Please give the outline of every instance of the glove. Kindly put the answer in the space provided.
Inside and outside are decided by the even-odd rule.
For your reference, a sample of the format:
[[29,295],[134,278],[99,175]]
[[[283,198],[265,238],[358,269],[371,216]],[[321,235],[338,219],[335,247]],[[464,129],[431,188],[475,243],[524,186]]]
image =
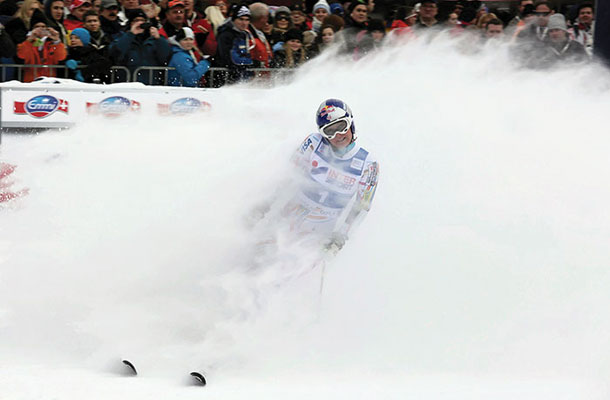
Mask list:
[[328,241],[324,245],[324,250],[334,255],[338,253],[342,248],[344,246],[347,239],[347,236],[341,233],[337,232],[333,232],[330,237]]
[[65,62],[66,67],[72,70],[75,70],[80,62],[75,61],[77,60],[70,59]]
[[277,51],[282,49],[284,44],[284,42],[278,42],[272,47],[272,51],[275,53]]

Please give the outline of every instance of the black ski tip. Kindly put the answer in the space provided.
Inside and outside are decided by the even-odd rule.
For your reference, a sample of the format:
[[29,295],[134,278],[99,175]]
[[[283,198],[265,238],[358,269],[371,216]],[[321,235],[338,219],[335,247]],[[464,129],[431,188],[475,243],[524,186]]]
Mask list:
[[191,375],[195,384],[201,386],[206,386],[207,382],[206,379],[203,374],[195,371],[190,373],[190,377]]
[[134,376],[137,376],[138,374],[138,373],[133,363],[128,360],[124,359],[123,358],[122,363],[129,368],[127,369],[128,375]]

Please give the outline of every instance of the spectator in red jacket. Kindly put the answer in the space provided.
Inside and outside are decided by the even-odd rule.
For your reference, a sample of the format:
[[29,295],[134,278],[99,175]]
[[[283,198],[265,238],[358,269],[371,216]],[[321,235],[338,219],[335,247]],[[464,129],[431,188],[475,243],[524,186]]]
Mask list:
[[71,31],[77,28],[80,28],[84,26],[83,15],[92,8],[92,4],[87,0],[73,0],[69,8],[70,13],[64,21],[64,25],[67,31]]
[[212,25],[205,19],[205,15],[198,14],[194,9],[194,0],[183,0],[185,7],[185,25],[191,28],[194,33],[197,46],[205,55],[215,56],[217,47],[217,42]]
[[263,31],[268,26],[269,10],[267,5],[261,2],[257,2],[250,5],[249,7],[251,14],[250,24],[249,29],[253,36],[255,44],[254,48],[251,51],[252,59],[260,62],[261,67],[268,68],[273,57],[273,52],[269,43]]
[[[66,58],[67,54],[65,46],[60,39],[59,32],[52,28],[48,28],[46,19],[42,11],[36,10],[33,14],[30,22],[32,29],[27,35],[27,39],[18,45],[17,50],[17,56],[24,61],[25,65],[55,65]],[[56,71],[52,68],[28,68],[24,71],[23,82],[30,82],[41,76],[56,76]]]

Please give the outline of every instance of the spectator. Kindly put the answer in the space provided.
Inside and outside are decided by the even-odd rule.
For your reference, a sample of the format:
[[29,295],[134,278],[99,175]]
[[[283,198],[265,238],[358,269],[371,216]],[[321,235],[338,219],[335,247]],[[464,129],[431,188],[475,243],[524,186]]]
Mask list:
[[545,67],[553,66],[561,62],[570,62],[579,63],[587,61],[589,58],[584,46],[576,41],[570,38],[568,33],[566,21],[564,15],[560,14],[554,14],[549,18],[547,26],[548,30],[548,35],[544,42],[546,45],[546,51],[541,58],[540,66]]
[[67,31],[69,32],[77,28],[80,28],[84,26],[83,19],[84,14],[92,8],[91,3],[87,0],[73,0],[69,7],[70,13],[64,21],[64,25]]
[[477,29],[484,31],[485,31],[487,24],[492,20],[496,20],[499,18],[493,13],[486,13],[479,17],[477,23]]
[[533,4],[527,4],[523,9],[521,16],[521,20],[518,24],[512,36],[511,42],[515,43],[520,36],[522,31],[529,28],[531,24],[533,24],[536,19],[535,10]]
[[93,0],[92,3],[92,10],[95,11],[98,16],[101,10],[101,0]]
[[0,24],[6,27],[6,24],[12,19],[14,15],[18,12],[19,8],[14,0],[2,0],[0,3]]
[[518,10],[518,14],[513,18],[510,21],[508,25],[511,28],[515,28],[518,26],[524,25],[523,16],[523,12],[526,5],[534,5],[533,0],[519,0]]
[[322,25],[320,34],[315,38],[314,43],[310,46],[309,51],[310,59],[318,55],[322,52],[329,48],[335,42],[336,34],[335,27],[329,24]]
[[[45,16],[40,10],[36,9],[33,13],[30,22],[32,30],[27,34],[27,38],[17,46],[17,56],[24,61],[25,65],[55,65],[66,58],[67,52],[64,44],[60,41],[59,32],[52,28],[47,28],[47,22]],[[52,68],[29,68],[24,71],[23,82],[30,82],[41,76],[56,76],[56,71]]]
[[44,5],[44,12],[47,18],[48,27],[52,28],[58,31],[60,35],[60,40],[66,45],[68,45],[68,33],[63,23],[64,17],[64,4],[63,0],[45,0]]
[[313,12],[312,29],[314,32],[319,33],[324,20],[330,13],[330,7],[326,0],[320,0],[314,4],[313,8]]
[[285,37],[286,40],[282,48],[274,53],[272,64],[272,68],[295,68],[303,64],[309,58],[306,50],[303,46],[303,32],[295,27],[286,32]]
[[350,5],[348,9],[348,15],[346,18],[346,26],[342,34],[343,39],[345,42],[345,52],[352,55],[358,46],[358,40],[362,37],[362,33],[367,31],[368,3],[366,0],[355,0]]
[[329,15],[324,19],[323,24],[326,25],[332,25],[334,29],[335,33],[337,33],[343,30],[345,26],[345,20],[337,15]]
[[304,32],[312,29],[311,24],[307,20],[307,16],[304,11],[303,5],[297,3],[290,7],[291,13],[291,20],[294,27],[299,29]]
[[420,7],[419,16],[415,25],[417,29],[425,29],[436,26],[439,23],[436,17],[438,13],[438,9],[437,0],[423,0]]
[[123,30],[118,20],[118,14],[119,8],[118,4],[116,0],[102,0],[101,8],[101,12],[99,17],[100,21],[101,29],[107,37],[108,36],[112,41],[123,34]]
[[184,0],[185,10],[185,25],[191,28],[195,35],[196,45],[205,55],[214,56],[217,50],[217,45],[216,36],[210,23],[205,19],[205,15],[198,14],[194,9],[194,0]]
[[154,2],[150,0],[139,0],[140,8],[145,14],[152,26],[154,26],[159,29],[162,27],[160,19],[160,14],[162,9]]
[[254,39],[248,29],[251,14],[247,5],[241,4],[233,7],[231,17],[226,23],[219,27],[217,60],[220,66],[229,68],[228,81],[234,82],[248,78],[252,75],[247,70],[255,65],[249,52],[255,47]]
[[486,24],[485,31],[485,38],[489,40],[490,39],[499,39],[503,38],[504,34],[504,26],[501,20],[496,18],[491,20]]
[[10,19],[5,25],[5,29],[11,38],[14,44],[18,45],[26,40],[28,34],[31,30],[31,19],[35,11],[40,9],[40,3],[36,0],[24,0],[14,18]]
[[223,16],[225,20],[229,18],[229,8],[228,4],[226,0],[217,0],[212,4],[214,5],[219,8],[219,9]]
[[577,9],[578,16],[576,22],[570,32],[576,41],[585,46],[587,52],[591,57],[593,49],[594,29],[594,11],[592,3],[585,2],[579,5]]
[[338,3],[333,3],[331,4],[330,5],[330,10],[332,15],[336,15],[342,18],[343,18],[344,14],[344,9],[342,5]]
[[109,48],[112,41],[110,37],[104,33],[104,32],[101,28],[100,20],[98,14],[91,10],[84,15],[84,28],[90,33],[90,42],[89,46],[94,49],[97,54],[105,58],[109,58]]
[[13,63],[12,59],[16,53],[16,47],[9,35],[5,31],[4,26],[0,23],[0,59],[1,63]]
[[354,55],[355,59],[358,59],[371,52],[381,47],[386,33],[383,21],[378,19],[371,19],[368,24],[367,31],[361,33],[362,37],[358,41],[358,45]]
[[[137,68],[145,66],[166,66],[171,55],[171,49],[169,43],[165,38],[161,37],[156,27],[141,26],[147,22],[146,16],[142,10],[138,9],[128,13],[130,30],[112,42],[110,49],[110,56],[120,65],[127,66],[133,75]],[[133,78],[140,82],[147,83],[159,84],[163,82],[163,75],[160,73],[155,73],[147,76],[139,75]],[[147,78],[153,76],[152,80]]]
[[413,10],[407,7],[402,6],[397,9],[394,18],[390,27],[390,30],[395,32],[394,34],[398,35],[407,34],[412,32],[412,27],[416,21],[417,15]]
[[135,10],[140,10],[139,0],[119,0],[121,6],[117,14],[119,23],[124,27],[129,27],[130,25],[129,14]]
[[220,10],[217,6],[210,6],[205,9],[206,20],[209,22],[213,29],[213,30],[216,37],[218,33],[218,28],[225,22],[225,18]]
[[459,15],[456,13],[450,13],[445,23],[446,27],[449,29],[453,29],[457,27],[460,21],[459,20]]
[[[110,82],[110,78],[109,74],[112,63],[110,59],[100,54],[90,45],[91,41],[91,36],[88,30],[84,28],[77,28],[71,32],[70,46],[68,52],[68,56],[65,64],[72,72],[71,78],[84,82],[93,83]],[[78,69],[77,65],[86,66],[82,69]],[[95,11],[89,10],[93,13]]]
[[537,40],[542,41],[546,38],[548,29],[547,26],[549,18],[554,12],[548,1],[537,1],[534,6],[534,13],[536,17],[536,21],[532,24],[526,27],[518,34],[518,38],[523,40]]
[[179,29],[183,28],[185,21],[185,3],[181,0],[170,0],[168,4],[168,8],[166,12],[166,20],[163,25],[163,26],[159,31],[160,35],[166,38],[171,36],[175,36]]
[[270,44],[269,44],[263,31],[268,24],[269,13],[269,9],[267,5],[261,2],[257,2],[250,5],[251,19],[249,29],[254,39],[255,46],[251,51],[251,55],[254,60],[259,62],[261,67],[269,68],[273,53]]
[[199,62],[195,52],[196,47],[195,36],[191,28],[184,27],[178,30],[177,34],[169,39],[172,49],[172,55],[169,66],[176,69],[168,72],[168,82],[170,86],[178,86],[197,87],[201,79],[210,67],[210,62],[206,59],[202,59]]
[[273,27],[270,40],[270,46],[273,47],[278,43],[285,43],[284,35],[288,30],[294,28],[290,14],[290,10],[286,7],[281,6],[275,12]]

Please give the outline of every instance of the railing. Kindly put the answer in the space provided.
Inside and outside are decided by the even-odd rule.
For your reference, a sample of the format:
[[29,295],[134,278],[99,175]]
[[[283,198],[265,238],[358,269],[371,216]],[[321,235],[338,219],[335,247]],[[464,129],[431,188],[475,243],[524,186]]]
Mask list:
[[[145,66],[135,69],[132,74],[126,66],[112,66],[109,70],[110,82],[93,82],[97,83],[134,82],[141,82],[150,85],[169,85],[168,72],[176,69],[172,67],[156,67]],[[0,64],[0,82],[5,82],[9,80],[15,80],[23,81],[25,70],[33,70],[34,77],[44,76],[44,71],[54,70],[57,77],[72,78],[74,71],[63,65],[35,65],[13,64]],[[251,80],[262,86],[270,86],[281,81],[293,73],[295,69],[249,68],[240,71],[246,76],[240,78]],[[208,70],[197,87],[219,87],[231,80],[231,70],[227,68],[213,67]],[[80,64],[77,69],[82,70],[88,66]],[[183,81],[181,77],[179,86],[183,86]]]
[[[54,70],[54,73],[56,77],[70,78],[70,72],[75,70],[73,70],[64,65],[35,65],[13,64],[0,64],[0,82],[5,82],[8,80],[15,80],[23,81],[24,71],[33,70],[33,77],[44,76],[44,71]],[[108,71],[109,83],[124,82],[131,82],[131,75],[129,69],[123,66],[112,66]],[[82,70],[86,68],[86,65],[82,65],[77,67],[78,70]],[[42,70],[40,74],[38,72]]]

